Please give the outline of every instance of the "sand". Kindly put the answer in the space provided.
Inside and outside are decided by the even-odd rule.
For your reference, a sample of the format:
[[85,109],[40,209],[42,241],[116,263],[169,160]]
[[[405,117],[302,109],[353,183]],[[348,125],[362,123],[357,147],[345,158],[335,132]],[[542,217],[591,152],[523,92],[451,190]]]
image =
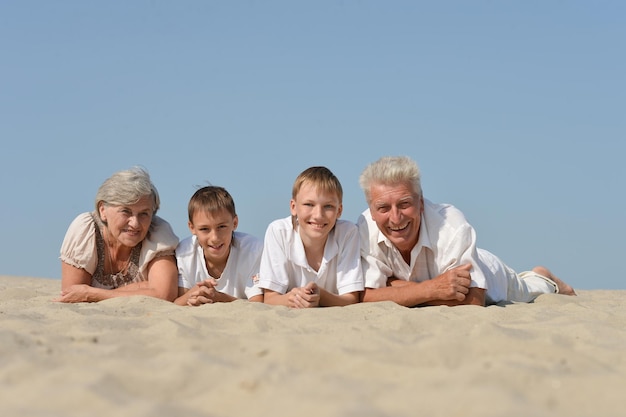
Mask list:
[[186,307],[147,297],[119,298],[98,303],[63,304],[52,301],[60,290],[60,280],[0,276],[0,416],[23,416],[471,416],[626,416],[622,403],[626,393],[626,290],[581,290],[578,297],[542,295],[532,304],[507,304],[485,307],[435,307],[408,309],[390,302],[361,304],[345,307],[299,310],[244,302]]

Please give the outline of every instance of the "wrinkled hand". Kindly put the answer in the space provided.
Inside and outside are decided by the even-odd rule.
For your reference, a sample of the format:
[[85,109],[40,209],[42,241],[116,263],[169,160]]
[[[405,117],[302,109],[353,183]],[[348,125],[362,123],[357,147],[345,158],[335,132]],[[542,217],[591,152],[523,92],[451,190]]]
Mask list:
[[438,295],[437,299],[444,300],[451,300],[464,301],[466,294],[468,294],[471,282],[470,270],[472,266],[471,262],[454,268],[447,271],[433,279],[432,282]]
[[90,294],[93,289],[91,286],[84,284],[80,284],[76,285],[72,285],[62,290],[59,298],[58,298],[53,301],[68,303],[88,302],[92,301],[90,297]]
[[289,293],[289,307],[294,308],[306,308],[315,307],[319,306],[320,296],[320,291],[316,283],[309,283],[304,287],[300,287],[292,289]]
[[189,296],[187,302],[188,306],[198,306],[204,304],[210,303],[214,303],[219,292],[215,288],[217,285],[217,281],[213,279],[208,279],[204,281],[197,284],[191,289],[189,291]]

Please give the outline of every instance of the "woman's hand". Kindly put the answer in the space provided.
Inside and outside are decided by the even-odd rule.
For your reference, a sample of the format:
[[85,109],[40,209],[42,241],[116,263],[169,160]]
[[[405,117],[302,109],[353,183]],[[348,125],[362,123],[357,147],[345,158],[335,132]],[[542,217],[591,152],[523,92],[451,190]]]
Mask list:
[[85,302],[90,302],[95,301],[91,298],[91,294],[95,288],[85,284],[79,284],[77,285],[72,285],[62,290],[60,297],[54,300],[58,302],[72,303]]

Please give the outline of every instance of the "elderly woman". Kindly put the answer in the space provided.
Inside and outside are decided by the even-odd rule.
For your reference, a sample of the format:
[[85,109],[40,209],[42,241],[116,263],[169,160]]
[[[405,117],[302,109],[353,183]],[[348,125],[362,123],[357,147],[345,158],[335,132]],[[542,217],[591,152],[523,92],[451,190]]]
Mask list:
[[147,172],[141,168],[135,167],[114,174],[101,185],[96,196],[95,211],[78,215],[68,228],[60,252],[62,280],[61,302],[94,302],[115,297],[135,295],[151,296],[171,301],[176,298],[178,273],[175,258],[175,249],[179,241],[168,222],[155,215],[160,205],[159,195]]

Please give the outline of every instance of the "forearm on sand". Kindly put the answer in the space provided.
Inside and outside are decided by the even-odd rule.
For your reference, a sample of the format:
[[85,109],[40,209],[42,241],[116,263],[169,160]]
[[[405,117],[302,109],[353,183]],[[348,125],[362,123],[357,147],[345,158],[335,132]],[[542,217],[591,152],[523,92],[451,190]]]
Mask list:
[[360,296],[360,292],[352,292],[340,295],[334,294],[324,289],[320,288],[320,306],[344,306],[352,304],[359,302]]

